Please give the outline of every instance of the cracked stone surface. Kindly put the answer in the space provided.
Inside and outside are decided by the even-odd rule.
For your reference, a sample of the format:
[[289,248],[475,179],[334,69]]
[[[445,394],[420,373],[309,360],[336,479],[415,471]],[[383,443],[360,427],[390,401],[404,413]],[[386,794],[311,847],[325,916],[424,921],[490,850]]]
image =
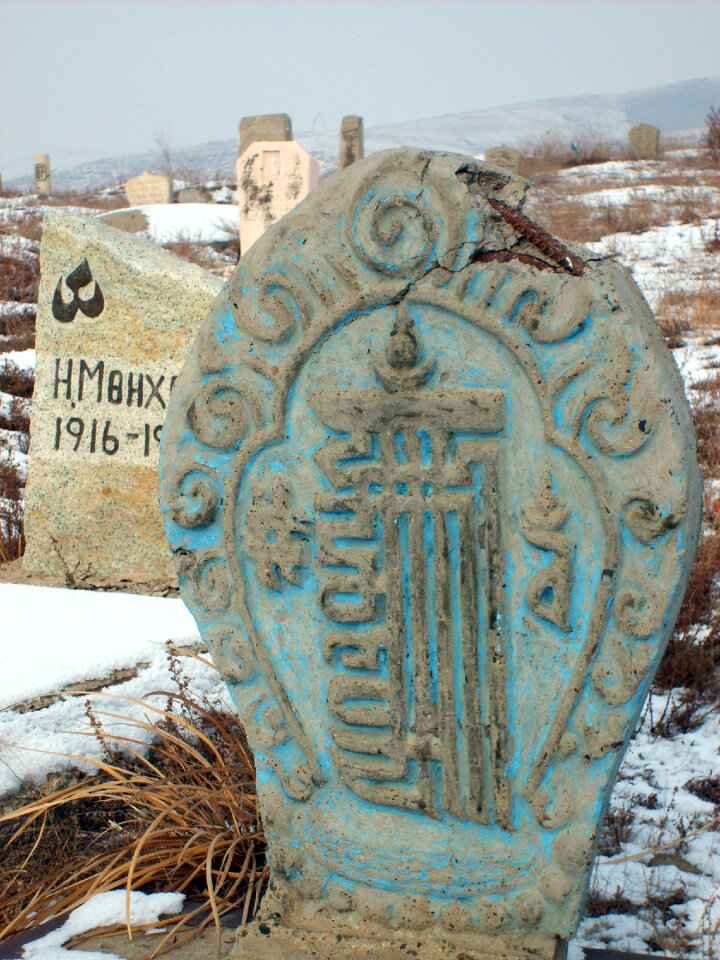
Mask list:
[[161,445],[161,503],[182,593],[227,680],[256,755],[259,793],[273,880],[260,923],[249,926],[234,950],[238,960],[353,956],[560,958],[579,921],[600,823],[620,761],[682,600],[698,536],[701,490],[691,418],[676,368],[628,271],[550,236],[522,213],[526,182],[464,157],[405,149],[374,155],[323,181],[309,197],[256,242],[216,301],[174,390]]

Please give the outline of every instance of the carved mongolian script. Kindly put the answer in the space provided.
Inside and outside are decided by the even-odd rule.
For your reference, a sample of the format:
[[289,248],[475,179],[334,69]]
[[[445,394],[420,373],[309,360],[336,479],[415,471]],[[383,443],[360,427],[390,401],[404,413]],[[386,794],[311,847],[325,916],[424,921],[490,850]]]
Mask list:
[[371,801],[413,808],[435,817],[440,807],[463,819],[486,819],[493,792],[497,819],[506,820],[503,766],[506,759],[504,737],[484,752],[492,758],[493,771],[485,778],[478,688],[480,682],[477,637],[482,632],[494,717],[504,714],[504,662],[497,629],[497,439],[506,424],[503,395],[493,390],[438,393],[423,388],[431,365],[417,366],[417,345],[411,320],[402,313],[389,338],[386,357],[374,358],[382,390],[361,392],[316,391],[309,402],[317,417],[338,434],[315,457],[334,490],[316,497],[320,606],[337,629],[324,637],[323,656],[338,669],[327,690],[339,771],[352,790]]

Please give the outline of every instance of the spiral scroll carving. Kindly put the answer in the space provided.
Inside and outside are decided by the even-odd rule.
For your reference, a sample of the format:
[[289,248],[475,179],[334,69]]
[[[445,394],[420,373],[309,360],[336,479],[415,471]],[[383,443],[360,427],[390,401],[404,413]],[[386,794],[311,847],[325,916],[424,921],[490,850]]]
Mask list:
[[[366,265],[379,272],[391,277],[416,278],[428,267],[432,257],[440,259],[443,251],[438,248],[450,249],[453,239],[448,236],[440,211],[434,208],[440,197],[438,192],[424,182],[418,172],[417,190],[409,189],[407,178],[401,188],[400,181],[395,185],[392,168],[382,169],[355,194],[346,222],[350,242],[357,257]],[[447,222],[454,222],[451,216]]]
[[645,596],[639,590],[627,588],[619,592],[615,602],[615,616],[618,626],[625,632],[635,637],[646,638],[660,625],[656,621],[655,612]]
[[571,285],[555,277],[544,279],[538,279],[530,285],[521,290],[510,309],[510,315],[514,321],[520,322],[534,341],[544,344],[553,344],[568,339],[581,328],[590,311],[590,297],[584,287],[579,288],[574,285],[584,283],[577,280]]
[[177,487],[177,496],[168,502],[174,522],[184,529],[193,529],[206,527],[212,524],[217,514],[221,501],[221,493],[219,484],[210,474],[198,469],[191,469],[180,477]]
[[200,442],[212,447],[223,449],[235,446],[238,442],[246,437],[257,419],[256,403],[249,395],[241,392],[233,382],[225,379],[218,379],[206,383],[188,409],[187,417],[194,433]]
[[220,623],[208,627],[203,634],[211,649],[214,664],[223,675],[239,682],[245,682],[254,674],[256,666],[255,656],[248,638],[243,633],[234,623]]
[[626,506],[624,516],[626,525],[635,538],[640,542],[647,545],[666,531],[672,529],[678,525],[683,518],[685,511],[684,505],[678,510],[663,513],[659,507],[652,501],[646,498],[638,498],[629,501]]
[[229,604],[231,592],[229,574],[225,558],[207,551],[194,553],[183,548],[175,552],[175,561],[179,579],[187,581],[193,596],[194,602],[206,612],[215,613],[225,610]]
[[607,398],[599,399],[588,412],[586,425],[588,433],[601,453],[610,457],[628,456],[640,450],[648,440],[651,429],[645,420],[637,421],[629,415],[628,401],[624,397],[618,400]]

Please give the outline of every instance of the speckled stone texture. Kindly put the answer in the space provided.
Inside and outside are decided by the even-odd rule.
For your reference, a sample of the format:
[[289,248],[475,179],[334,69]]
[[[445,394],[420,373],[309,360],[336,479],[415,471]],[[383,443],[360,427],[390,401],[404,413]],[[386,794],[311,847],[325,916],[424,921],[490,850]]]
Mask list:
[[648,308],[626,270],[554,239],[521,214],[526,183],[468,158],[406,149],[374,155],[323,181],[312,195],[259,239],[215,303],[174,390],[161,450],[161,500],[182,592],[226,678],[256,755],[259,793],[274,883],[261,921],[238,941],[237,958],[418,957],[560,958],[579,921],[600,824],[621,759],[682,600],[698,536],[702,492],[692,424],[680,379]]
[[95,581],[125,579],[140,581],[176,580],[158,506],[158,451],[171,385],[222,281],[196,266],[184,262],[141,238],[136,238],[109,227],[53,210],[44,217],[36,342],[36,383],[33,401],[26,515],[27,547],[23,565],[33,573],[63,576],[67,570],[77,578],[87,574]]

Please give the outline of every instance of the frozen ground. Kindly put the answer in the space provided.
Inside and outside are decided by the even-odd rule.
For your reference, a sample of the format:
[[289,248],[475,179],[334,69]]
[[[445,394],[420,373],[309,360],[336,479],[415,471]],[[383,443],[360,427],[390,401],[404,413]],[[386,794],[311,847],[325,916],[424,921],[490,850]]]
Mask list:
[[174,203],[146,205],[127,209],[141,213],[148,219],[148,228],[144,233],[157,244],[175,243],[180,241],[209,244],[229,241],[238,231],[239,214],[237,204],[199,203]]

